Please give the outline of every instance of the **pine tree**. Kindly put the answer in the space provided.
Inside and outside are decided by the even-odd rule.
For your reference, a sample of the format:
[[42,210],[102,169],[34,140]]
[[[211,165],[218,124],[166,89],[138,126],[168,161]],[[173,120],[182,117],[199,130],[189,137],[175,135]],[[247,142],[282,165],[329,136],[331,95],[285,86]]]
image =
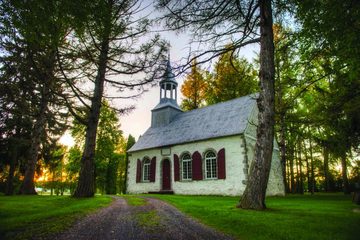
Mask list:
[[215,64],[215,71],[210,80],[207,88],[206,95],[206,100],[207,104],[212,104],[229,100],[254,93],[258,91],[258,82],[257,73],[253,66],[247,60],[243,58],[239,59],[233,57],[230,51],[221,55],[218,60]]
[[207,83],[205,79],[204,74],[205,74],[196,63],[195,59],[191,68],[191,72],[187,75],[182,86],[181,87],[181,91],[184,97],[181,104],[181,108],[186,111],[196,109],[203,106],[205,102],[205,98],[207,86]]

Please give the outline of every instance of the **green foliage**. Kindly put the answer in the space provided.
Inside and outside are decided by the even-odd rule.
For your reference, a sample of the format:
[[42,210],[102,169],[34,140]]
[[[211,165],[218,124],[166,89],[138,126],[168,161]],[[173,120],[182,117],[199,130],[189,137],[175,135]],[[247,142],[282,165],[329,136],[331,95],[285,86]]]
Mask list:
[[295,1],[296,11],[296,17],[302,25],[301,33],[303,45],[303,51],[310,57],[320,55],[325,59],[323,65],[323,70],[328,77],[329,83],[329,89],[326,93],[326,100],[325,110],[331,120],[328,124],[333,131],[333,139],[337,142],[341,142],[345,145],[345,149],[334,149],[336,153],[347,152],[350,146],[358,148],[360,143],[360,106],[360,100],[359,96],[360,90],[360,62],[359,58],[360,50],[358,46],[360,39],[359,31],[360,27],[357,23],[360,16],[360,3],[357,1],[345,1],[327,0],[325,1]]
[[[119,168],[120,166],[124,169],[124,157],[122,153],[124,150],[121,145],[124,141],[120,128],[119,121],[115,111],[111,108],[107,102],[104,102],[101,109],[99,122],[98,126],[95,156],[96,185],[101,193],[113,194],[117,193]],[[81,154],[85,138],[84,139],[86,127],[75,120],[71,132],[72,136],[76,139],[76,146],[70,149],[69,156],[69,162],[66,169],[69,171],[69,176],[72,181],[77,180],[80,167]]]
[[76,183],[78,179],[78,175],[80,170],[80,166],[81,156],[82,153],[80,149],[77,145],[76,145],[69,149],[68,157],[67,159],[68,161],[66,165],[65,170],[67,174],[67,181],[68,181],[73,184],[70,185],[70,192],[73,193],[75,187],[75,183]]
[[235,207],[239,197],[198,196],[160,195],[153,196],[166,201],[172,204],[183,212],[199,220],[203,223],[221,231],[234,236],[240,239],[345,239],[356,239],[360,233],[358,226],[360,223],[360,218],[359,214],[352,211],[357,206],[351,203],[351,197],[337,194],[321,194],[313,196],[306,195],[302,196],[272,197],[267,198],[267,206],[268,210],[263,211],[243,210]]
[[134,137],[130,134],[128,137],[125,149],[126,149],[125,158],[125,165],[123,169],[124,169],[122,173],[121,175],[120,173],[120,185],[119,183],[120,188],[120,192],[124,194],[126,194],[127,188],[127,176],[128,172],[129,157],[127,152],[135,143],[136,142]]
[[197,65],[197,63],[195,59],[192,64],[191,71],[186,77],[182,86],[181,87],[181,93],[183,94],[184,98],[181,104],[181,108],[185,111],[196,109],[203,106],[205,102],[205,98],[207,86],[206,76],[208,74]]
[[116,154],[114,153],[110,159],[108,163],[106,177],[106,183],[105,188],[106,194],[115,194],[120,191],[117,191],[118,184],[118,179],[122,178],[122,172],[118,170],[123,169],[124,169],[124,166],[119,167],[120,163],[124,163],[125,162],[123,154]]
[[111,198],[107,197],[101,197],[77,199],[69,197],[39,196],[20,196],[6,197],[0,196],[0,239],[20,239],[43,238],[51,234],[58,233],[71,226],[76,220],[101,207],[107,206],[111,202]]
[[248,62],[245,58],[234,58],[231,52],[227,52],[219,56],[218,60],[215,64],[215,70],[213,74],[210,75],[212,76],[208,81],[208,85],[206,91],[206,103],[209,105],[229,100],[254,93],[258,91],[258,74],[252,64]]
[[[1,64],[0,76],[3,88],[1,90],[5,95],[1,94],[1,110],[6,113],[5,122],[6,130],[17,134],[4,135],[9,140],[13,137],[19,144],[11,149],[7,147],[10,151],[7,157],[9,161],[10,169],[7,182],[11,185],[12,177],[18,169],[21,173],[26,172],[21,193],[34,193],[32,176],[38,159],[38,154],[47,144],[51,144],[66,128],[67,111],[64,107],[61,95],[66,89],[58,71],[56,57],[56,52],[58,48],[64,45],[64,39],[69,30],[69,17],[67,9],[68,0],[50,1],[41,0],[21,1],[5,0],[0,2],[0,23],[1,27],[0,34]],[[28,147],[27,151],[24,155],[23,144]],[[21,154],[9,154],[13,149]]]

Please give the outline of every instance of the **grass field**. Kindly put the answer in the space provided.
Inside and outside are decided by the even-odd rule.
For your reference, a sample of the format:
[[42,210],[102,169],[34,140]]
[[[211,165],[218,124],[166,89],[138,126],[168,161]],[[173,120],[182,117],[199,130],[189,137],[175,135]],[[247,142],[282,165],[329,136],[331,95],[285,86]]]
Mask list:
[[360,213],[356,213],[352,210],[360,207],[351,202],[351,197],[340,194],[319,194],[314,196],[307,195],[301,196],[297,195],[282,197],[273,197],[267,198],[267,204],[268,210],[262,211],[244,210],[235,208],[239,198],[235,197],[195,196],[163,195],[154,195],[154,197],[167,201],[185,213],[199,220],[203,223],[231,235],[243,240],[264,239],[324,239],[328,240],[341,239],[360,239]]
[[[243,240],[251,239],[359,239],[360,233],[360,207],[355,205],[351,201],[351,197],[340,194],[318,194],[314,196],[306,195],[302,196],[294,195],[283,197],[271,197],[267,199],[268,210],[262,211],[242,210],[235,207],[239,199],[235,197],[205,196],[155,195],[150,195],[167,201],[185,213],[199,220],[205,224]],[[98,208],[108,205],[111,201],[111,197],[99,196],[89,199],[76,199],[69,197],[43,196],[14,196],[10,197],[0,196],[0,239],[28,239],[34,236],[40,237],[61,231],[68,227],[80,217]],[[143,206],[146,202],[137,196],[124,196],[130,206]],[[147,224],[149,219],[154,220],[154,216],[138,215],[138,220]]]
[[100,196],[90,199],[77,199],[66,196],[61,197],[53,196],[0,196],[0,239],[28,239],[34,236],[39,237],[58,232],[70,226],[80,217],[94,210],[107,205],[112,201],[110,197]]

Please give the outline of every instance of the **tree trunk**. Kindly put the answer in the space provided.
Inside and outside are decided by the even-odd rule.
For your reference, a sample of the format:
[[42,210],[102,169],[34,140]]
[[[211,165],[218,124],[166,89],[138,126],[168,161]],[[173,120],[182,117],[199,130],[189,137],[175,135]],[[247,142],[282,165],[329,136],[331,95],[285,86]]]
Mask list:
[[298,154],[299,154],[297,146],[294,151],[295,152],[294,155],[294,160],[296,167],[295,165],[296,169],[296,176],[295,181],[296,179],[295,186],[295,193],[299,193],[300,180],[299,178],[300,174],[299,169],[299,163],[298,158],[299,158]]
[[306,170],[307,186],[307,191],[310,192],[311,192],[311,183],[310,172],[310,168],[308,156],[307,150],[305,147],[304,151],[305,150],[304,152],[306,165]]
[[343,188],[344,195],[345,194],[350,194],[350,190],[349,185],[347,174],[347,167],[346,156],[346,152],[342,157],[341,159],[342,171]]
[[48,106],[50,90],[48,84],[44,82],[42,90],[42,96],[39,108],[39,112],[37,116],[36,121],[34,125],[32,133],[31,144],[29,152],[29,157],[26,164],[26,168],[24,178],[22,184],[20,188],[19,194],[37,194],[35,190],[34,180],[36,164],[38,159],[38,153],[40,148],[41,138],[45,130],[46,116],[46,111]]
[[99,119],[104,87],[105,77],[107,65],[107,61],[109,48],[109,40],[107,35],[103,41],[101,45],[101,50],[99,60],[97,76],[96,77],[93,97],[91,103],[91,107],[87,123],[84,152],[83,152],[81,162],[81,167],[78,184],[76,189],[74,193],[74,197],[93,197],[95,192],[95,165],[94,161],[96,142],[96,136]]
[[329,158],[329,154],[327,146],[324,146],[323,150],[324,152],[323,151],[324,157],[324,169],[325,185],[325,190],[326,192],[330,191],[330,183],[329,168],[328,164]]
[[[290,170],[290,161],[287,161],[287,182],[288,192],[286,193],[290,193],[291,191],[291,180],[290,175],[291,177]],[[289,157],[288,159],[290,159]]]
[[298,159],[299,169],[299,186],[298,191],[299,189],[298,193],[303,194],[304,194],[304,189],[303,185],[304,185],[302,166],[302,152],[301,139],[299,142],[299,155]]
[[260,32],[261,36],[260,45],[260,92],[257,102],[259,113],[258,118],[257,139],[255,149],[254,159],[251,164],[250,169],[250,173],[244,193],[238,206],[245,209],[255,209],[260,210],[266,208],[265,201],[266,190],[268,181],[272,157],[274,136],[274,74],[275,70],[274,65],[274,49],[272,23],[272,17],[271,0],[259,0],[260,16]]
[[287,193],[289,192],[289,188],[288,183],[286,180],[286,151],[285,132],[286,128],[285,123],[285,115],[283,112],[282,115],[280,117],[280,141],[279,145],[280,151],[280,155],[282,170],[283,174],[283,178],[284,186],[286,187],[286,191]]
[[50,193],[51,197],[53,194],[54,187],[55,181],[54,180],[55,178],[54,173],[55,175],[54,171],[54,169],[52,173],[51,175],[51,171],[50,172],[51,176],[52,174],[52,179],[50,189],[51,190]]
[[8,195],[13,195],[14,193],[14,188],[13,183],[14,175],[17,159],[17,147],[15,144],[17,143],[12,143],[11,149],[10,164],[9,173],[7,179],[6,189],[5,194]]
[[291,193],[295,193],[296,189],[295,188],[295,183],[294,168],[294,157],[295,159],[294,149],[291,149],[292,152],[290,160],[290,174],[291,182],[290,180],[291,184]]
[[311,135],[309,139],[310,151],[310,159],[311,163],[310,161],[311,169],[311,194],[313,195],[315,191],[315,184],[316,186],[314,171],[314,164],[313,155],[312,146],[312,142]]

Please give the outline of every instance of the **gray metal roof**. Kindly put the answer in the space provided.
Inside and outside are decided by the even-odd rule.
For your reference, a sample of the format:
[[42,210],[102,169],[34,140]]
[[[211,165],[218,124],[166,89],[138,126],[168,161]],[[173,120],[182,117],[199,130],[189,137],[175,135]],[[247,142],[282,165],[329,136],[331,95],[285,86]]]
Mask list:
[[150,127],[128,151],[131,152],[147,149],[203,140],[220,137],[240,134],[244,132],[247,125],[252,110],[256,103],[256,95],[253,94],[221,103],[186,112],[180,113],[176,116],[174,120],[164,127],[160,127],[154,128]]

